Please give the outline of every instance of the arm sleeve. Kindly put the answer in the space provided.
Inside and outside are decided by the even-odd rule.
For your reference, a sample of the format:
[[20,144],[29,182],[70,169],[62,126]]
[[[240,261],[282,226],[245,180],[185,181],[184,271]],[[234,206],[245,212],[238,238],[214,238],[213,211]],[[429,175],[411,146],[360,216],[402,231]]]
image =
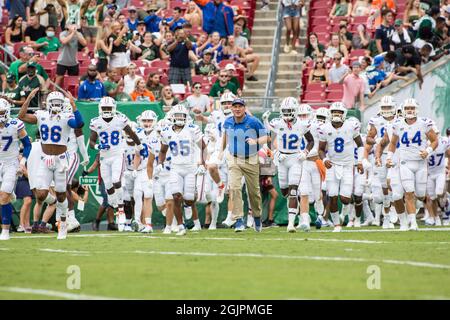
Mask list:
[[81,128],[84,124],[81,114],[77,109],[74,113],[74,117],[69,119],[68,121],[68,125],[72,128]]
[[24,148],[23,149],[23,156],[27,159],[30,153],[31,149],[32,146],[29,138],[27,134],[26,136],[20,139]]
[[85,143],[84,142],[84,135],[82,135],[76,138],[78,147],[80,152],[82,156],[85,160],[89,158]]

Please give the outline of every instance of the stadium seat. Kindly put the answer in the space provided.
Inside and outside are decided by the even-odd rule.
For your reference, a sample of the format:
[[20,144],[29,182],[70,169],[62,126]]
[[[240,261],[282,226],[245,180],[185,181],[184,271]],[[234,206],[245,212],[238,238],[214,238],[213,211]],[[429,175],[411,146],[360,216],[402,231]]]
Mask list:
[[70,92],[75,97],[76,97],[78,93],[78,89],[80,82],[80,77],[78,76],[66,76],[68,75],[64,76],[64,82],[63,87]]
[[58,61],[57,60],[59,56],[60,52],[49,52],[46,57],[46,60],[54,61]]
[[312,32],[319,33],[330,33],[332,29],[331,28],[329,25],[325,24],[323,25],[315,25],[311,27]]
[[14,43],[14,55],[17,57],[19,57],[19,51],[21,47],[26,46],[26,43],[24,42],[20,42],[18,43]]
[[331,102],[335,102],[342,101],[343,93],[342,91],[331,91],[333,92],[329,92],[326,98],[327,101]]
[[367,24],[368,17],[366,16],[361,16],[357,17],[354,17],[352,23],[356,25],[363,24]]
[[337,83],[333,83],[328,85],[327,90],[329,92],[342,92],[343,90],[343,84]]
[[365,56],[365,51],[367,50],[363,49],[355,49],[350,52],[349,56],[350,60],[352,57],[356,57]]
[[306,85],[306,90],[309,92],[323,92],[325,90],[326,86],[324,84],[318,83],[311,83]]
[[306,92],[306,93],[303,99],[304,102],[312,103],[316,103],[325,102],[326,100],[326,98],[325,93],[321,92]]

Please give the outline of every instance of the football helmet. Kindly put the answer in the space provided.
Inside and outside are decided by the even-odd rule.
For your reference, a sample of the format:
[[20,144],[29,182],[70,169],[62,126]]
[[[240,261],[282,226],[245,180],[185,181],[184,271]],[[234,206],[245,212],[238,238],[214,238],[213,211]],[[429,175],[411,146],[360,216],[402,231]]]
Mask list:
[[139,116],[137,120],[138,120],[139,127],[144,128],[144,129],[146,133],[150,133],[154,128],[157,122],[157,116],[155,112],[151,110],[146,110]]
[[403,116],[407,119],[413,119],[417,117],[418,111],[419,106],[417,102],[414,98],[409,98],[404,101],[402,109]]
[[329,109],[325,108],[326,107],[321,107],[316,110],[316,112],[315,116],[317,121],[324,123],[328,122],[330,118],[330,113]]
[[300,104],[298,108],[297,116],[302,120],[310,120],[312,116],[312,109],[310,105],[306,104]]
[[102,98],[101,99],[99,103],[99,114],[102,118],[107,119],[113,118],[116,114],[117,105],[115,100],[111,97],[107,96]]
[[379,113],[382,117],[387,118],[394,117],[396,112],[396,105],[395,101],[393,97],[389,95],[385,96],[383,96],[379,104]]
[[180,105],[178,104],[173,107],[171,111],[173,122],[176,126],[180,126],[181,127],[185,125],[186,125],[188,118],[188,112],[186,108],[182,105]]
[[280,114],[282,119],[286,121],[291,121],[295,119],[297,115],[299,105],[297,100],[295,98],[291,97],[286,97],[288,98],[283,99],[280,105]]
[[11,105],[8,101],[2,98],[0,98],[0,122],[5,123],[9,120],[10,115]]
[[58,114],[62,112],[63,112],[65,99],[64,95],[61,92],[57,91],[53,91],[48,94],[46,100],[46,104],[48,111],[52,114]]
[[231,110],[232,103],[236,97],[233,93],[229,92],[224,92],[220,98],[220,102],[221,108],[225,116],[226,116],[230,115],[232,111]]
[[339,122],[343,123],[345,121],[347,113],[347,109],[344,104],[345,103],[339,102],[336,102],[332,103],[329,109],[331,117],[331,121],[334,122]]

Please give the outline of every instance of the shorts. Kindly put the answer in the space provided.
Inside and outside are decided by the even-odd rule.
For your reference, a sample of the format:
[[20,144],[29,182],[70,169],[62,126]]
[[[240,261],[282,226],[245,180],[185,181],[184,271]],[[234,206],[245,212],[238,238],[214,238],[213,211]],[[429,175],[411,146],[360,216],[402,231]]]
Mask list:
[[[66,152],[62,154],[58,155],[47,155],[41,152],[40,160],[36,175],[37,175],[37,184],[36,188],[39,190],[49,190],[50,186],[54,181],[55,191],[61,193],[66,192],[67,188],[67,173],[69,165],[69,154]],[[46,159],[50,159],[53,161],[53,165],[47,165]]]
[[10,194],[14,191],[16,185],[17,177],[17,172],[19,168],[19,163],[18,159],[14,159],[7,162],[0,163],[0,178],[1,184],[0,191]]
[[297,154],[287,155],[287,156],[283,161],[279,162],[278,169],[278,174],[279,184],[281,189],[285,189],[291,186],[298,186],[300,183],[302,172],[302,162],[297,161]]
[[294,6],[288,6],[283,8],[283,18],[289,18],[287,17],[295,18],[299,18],[300,16],[300,11],[298,7]]
[[400,161],[400,179],[404,190],[409,193],[414,192],[417,197],[424,197],[426,193],[427,179],[427,162],[424,160],[411,160],[407,161]]
[[350,198],[353,192],[353,178],[354,174],[353,172],[354,168],[353,164],[351,165],[339,165],[333,164],[331,168],[326,171],[327,192],[329,197],[341,196],[342,197]]
[[108,68],[108,59],[98,59],[97,64],[97,70],[99,73],[103,73],[107,72]]
[[166,202],[168,200],[172,200],[173,198],[172,193],[169,186],[169,179],[170,175],[167,171],[167,173],[159,174],[158,179],[154,179],[153,190],[154,194],[155,202],[158,207],[162,207]]
[[57,64],[56,73],[56,75],[60,76],[64,76],[66,73],[67,72],[69,76],[78,76],[79,74],[79,65],[71,66],[66,66],[59,64]]
[[445,166],[441,172],[435,172],[431,173],[428,175],[427,184],[427,195],[432,199],[430,200],[434,200],[439,196],[445,194],[446,189],[445,170]]
[[320,173],[315,161],[307,160],[303,162],[301,181],[299,187],[299,194],[302,196],[309,196],[309,202],[319,201],[321,198],[321,182],[322,184]]
[[112,188],[114,183],[121,182],[125,164],[124,156],[116,155],[118,156],[112,156],[105,158],[100,157],[100,168],[101,176],[104,182],[106,189],[108,190]]
[[33,199],[33,194],[31,191],[28,179],[22,176],[23,177],[19,177],[16,184],[15,194],[17,199],[23,199],[26,197],[32,197]]
[[177,166],[173,165],[171,168],[169,181],[172,194],[176,194],[178,193],[182,194],[184,200],[191,201],[195,200],[196,186],[196,175],[197,165],[181,165]]
[[260,176],[260,188],[261,194],[269,193],[273,188],[274,190],[274,186],[273,184],[271,180],[270,182],[270,178],[274,178],[271,176],[266,176],[262,175],[264,176]]
[[169,69],[169,76],[168,74],[170,84],[187,84],[187,82],[192,83],[191,74],[191,70],[188,66],[188,68],[180,68],[172,67],[172,65]]
[[82,27],[81,29],[84,36],[85,37],[87,36],[93,38],[97,36],[97,34],[98,28],[96,27],[90,26],[88,27]]
[[137,176],[134,180],[134,198],[142,197],[142,194],[145,199],[149,199],[153,198],[153,191],[149,186],[149,179],[148,177],[146,168],[143,169],[137,172]]
[[112,53],[110,56],[109,64],[110,68],[123,68],[127,67],[130,63],[130,61],[126,53],[124,52],[115,52],[117,53]]

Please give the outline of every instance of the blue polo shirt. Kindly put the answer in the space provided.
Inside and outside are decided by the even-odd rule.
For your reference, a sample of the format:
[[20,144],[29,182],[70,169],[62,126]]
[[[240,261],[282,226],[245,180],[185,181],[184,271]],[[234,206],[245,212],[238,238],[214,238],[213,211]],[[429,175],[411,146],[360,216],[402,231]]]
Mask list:
[[366,70],[366,74],[371,91],[372,90],[376,87],[377,83],[383,81],[387,77],[386,73],[382,70],[378,69],[378,68],[373,66],[369,66]]
[[[181,18],[174,22],[170,29],[173,33],[177,28],[183,28],[184,24],[186,24],[186,20],[182,18]],[[165,20],[169,23],[175,18],[171,17]]]
[[242,122],[236,123],[233,116],[226,119],[223,126],[227,136],[228,148],[229,151],[232,155],[240,157],[247,157],[256,155],[261,146],[257,144],[253,145],[249,145],[246,141],[248,138],[257,139],[264,136],[267,136],[267,132],[260,120],[253,116],[246,114]]
[[107,93],[103,83],[96,79],[95,82],[91,83],[87,78],[80,86],[78,92],[78,99],[82,99],[86,100],[91,99],[100,99],[105,96],[107,96]]

